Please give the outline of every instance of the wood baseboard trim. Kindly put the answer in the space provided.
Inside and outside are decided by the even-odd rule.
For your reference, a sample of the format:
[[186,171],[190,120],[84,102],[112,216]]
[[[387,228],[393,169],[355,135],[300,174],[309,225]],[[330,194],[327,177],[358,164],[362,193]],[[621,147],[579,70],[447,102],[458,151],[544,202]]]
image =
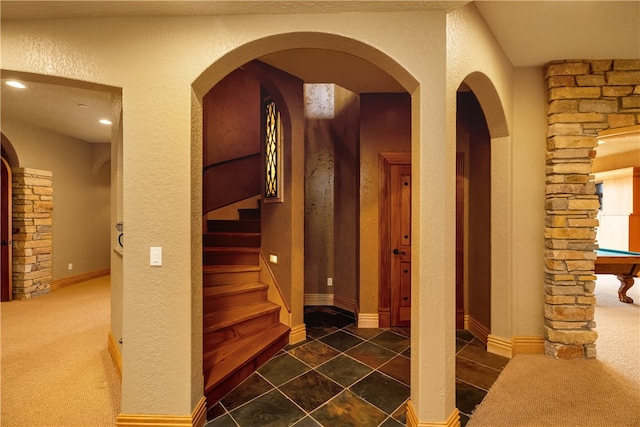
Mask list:
[[464,320],[465,328],[469,331],[476,337],[479,339],[486,345],[488,340],[488,336],[490,335],[490,330],[483,325],[475,319],[469,315],[465,315]]
[[336,295],[335,294],[333,298],[334,306],[336,307],[347,311],[351,313],[356,313],[356,308],[357,306],[356,301]]
[[111,330],[109,330],[108,335],[108,350],[111,356],[121,380],[122,378],[122,356],[119,350],[118,344],[112,334]]
[[304,294],[304,306],[334,306],[334,294]]
[[192,416],[160,415],[134,414],[118,414],[116,422],[116,427],[198,427],[203,427],[206,421],[206,400],[203,396],[191,415]]
[[358,328],[379,328],[379,315],[376,313],[358,313]]
[[61,289],[65,287],[96,278],[105,276],[110,274],[110,268],[105,268],[107,269],[103,269],[90,272],[53,281],[51,284],[51,290],[53,291]]
[[493,335],[489,335],[487,345],[487,351],[506,357],[511,358],[517,354],[545,354],[545,341],[543,336],[519,336],[513,337],[510,341]]
[[419,422],[414,408],[411,400],[407,401],[406,422],[407,427],[460,427],[460,420],[459,411],[456,407],[454,410],[446,421],[442,422]]
[[508,340],[489,334],[487,341],[487,351],[494,354],[509,358],[513,357],[512,344],[512,340]]
[[306,325],[304,324],[300,324],[302,325],[295,326],[291,328],[290,333],[289,340],[289,344],[295,344],[303,341],[306,340]]
[[543,336],[520,336],[518,337],[514,337],[512,341],[512,355],[521,354],[545,354],[545,341]]

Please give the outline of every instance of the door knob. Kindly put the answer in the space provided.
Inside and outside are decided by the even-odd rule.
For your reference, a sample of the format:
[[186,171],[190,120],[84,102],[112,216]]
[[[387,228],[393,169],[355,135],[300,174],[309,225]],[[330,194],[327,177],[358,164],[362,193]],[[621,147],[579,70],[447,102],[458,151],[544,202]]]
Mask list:
[[402,254],[402,255],[406,255],[406,252],[402,251],[400,251],[396,248],[394,249],[393,250],[393,254],[397,255]]

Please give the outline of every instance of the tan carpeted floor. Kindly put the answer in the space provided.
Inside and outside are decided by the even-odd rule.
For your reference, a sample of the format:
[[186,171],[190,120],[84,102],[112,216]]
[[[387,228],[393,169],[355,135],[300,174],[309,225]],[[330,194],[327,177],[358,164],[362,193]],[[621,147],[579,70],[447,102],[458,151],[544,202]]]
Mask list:
[[107,348],[110,313],[109,275],[65,288],[30,300],[6,302],[0,305],[1,327],[1,402],[0,425],[5,426],[91,427],[114,426],[120,403],[120,380]]
[[620,303],[617,298],[618,281],[612,276],[598,276],[596,293],[597,301],[595,317],[599,336],[597,343],[598,360],[558,360],[542,355],[517,355],[508,364],[485,398],[476,410],[467,426],[471,427],[522,426],[540,427],[545,426],[605,427],[640,426],[640,304],[639,279],[628,293],[635,301],[633,305]]

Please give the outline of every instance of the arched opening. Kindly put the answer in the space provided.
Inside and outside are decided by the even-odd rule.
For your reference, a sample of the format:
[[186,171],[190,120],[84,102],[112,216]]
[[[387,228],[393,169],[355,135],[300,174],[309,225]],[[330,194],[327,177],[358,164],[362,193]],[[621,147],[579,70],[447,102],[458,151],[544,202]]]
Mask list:
[[1,134],[1,171],[0,182],[1,186],[0,201],[0,269],[0,301],[9,301],[13,299],[12,273],[12,183],[12,176],[11,169],[12,165],[17,165],[17,157],[14,149],[4,134]]
[[[207,98],[212,92],[230,84],[229,75],[248,74],[269,92],[283,109],[285,201],[282,205],[261,205],[262,250],[268,259],[277,259],[270,267],[282,284],[284,299],[290,310],[289,319],[293,341],[305,339],[304,308],[313,297],[316,303],[331,300],[330,305],[345,309],[357,317],[364,311],[376,318],[369,326],[377,326],[377,301],[373,307],[363,307],[359,294],[377,293],[377,288],[362,290],[362,266],[370,270],[370,264],[361,250],[360,190],[358,181],[361,163],[360,118],[362,103],[370,113],[377,108],[376,104],[392,98],[402,107],[405,140],[401,151],[411,153],[411,99],[406,88],[415,89],[417,83],[394,62],[376,50],[359,42],[325,34],[303,35],[281,35],[254,42],[223,58],[203,74],[193,85],[199,99],[194,114],[203,117],[203,133],[209,132],[210,109]],[[348,66],[365,67],[380,75],[380,86],[371,91],[356,88],[347,82],[354,75],[344,76],[329,84],[305,79],[306,73],[286,66],[277,52],[285,53],[288,58],[298,55],[306,58],[329,55],[341,58],[341,62],[324,61],[345,70]],[[320,226],[310,211],[330,198],[328,219],[320,218]],[[378,145],[370,147],[376,161],[380,151],[391,151],[400,147],[397,139],[386,142],[388,149]],[[330,176],[330,182],[314,181],[324,189],[314,188],[312,169],[325,177]],[[307,242],[314,239],[314,233],[322,234],[316,241],[322,241],[323,249],[312,254],[308,251],[318,249]],[[377,261],[379,248],[377,240],[374,248],[366,248]],[[323,264],[324,270],[308,264],[309,258]],[[377,271],[367,271],[375,277],[374,287],[378,282]],[[247,79],[238,76],[237,81],[247,85]],[[373,169],[377,177],[378,165],[374,163]],[[274,52],[274,45],[284,49]],[[327,51],[338,44],[340,49]],[[325,248],[327,253],[319,255]],[[320,81],[327,81],[325,75]]]
[[457,92],[457,124],[456,128],[457,146],[456,178],[457,182],[456,207],[456,328],[469,330],[486,345],[488,336],[491,331],[491,234],[491,142],[484,114],[476,96],[464,82]]

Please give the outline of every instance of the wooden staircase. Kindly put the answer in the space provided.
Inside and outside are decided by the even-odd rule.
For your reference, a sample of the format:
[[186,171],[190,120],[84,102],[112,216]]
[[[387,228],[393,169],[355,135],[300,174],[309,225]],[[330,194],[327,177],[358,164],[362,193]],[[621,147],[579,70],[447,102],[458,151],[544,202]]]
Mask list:
[[240,209],[240,220],[207,220],[207,231],[203,236],[203,369],[207,407],[211,407],[286,345],[289,340],[289,327],[279,323],[280,306],[267,300],[268,285],[259,281],[261,270],[259,264],[261,236],[260,231],[260,209]]

